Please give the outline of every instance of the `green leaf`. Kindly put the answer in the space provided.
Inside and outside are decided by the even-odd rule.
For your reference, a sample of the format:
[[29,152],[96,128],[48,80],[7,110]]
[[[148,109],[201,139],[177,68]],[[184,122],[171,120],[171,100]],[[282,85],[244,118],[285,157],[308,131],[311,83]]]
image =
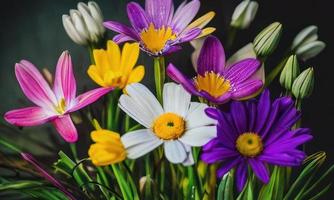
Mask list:
[[232,200],[234,199],[233,194],[233,189],[234,175],[234,171],[233,168],[230,172],[223,176],[223,177],[219,185],[217,193],[217,200]]
[[31,188],[38,187],[44,185],[44,183],[43,182],[35,181],[31,181],[26,180],[22,181],[13,181],[2,183],[0,185],[0,191],[9,190],[17,190]]

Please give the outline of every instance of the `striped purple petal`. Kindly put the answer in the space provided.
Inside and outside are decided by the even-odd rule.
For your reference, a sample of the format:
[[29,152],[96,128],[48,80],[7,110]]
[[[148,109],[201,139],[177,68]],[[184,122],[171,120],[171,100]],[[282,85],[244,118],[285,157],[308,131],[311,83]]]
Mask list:
[[[182,4],[182,7],[176,11],[172,20],[172,24],[173,30],[175,30],[177,32],[182,32],[190,23],[193,20],[197,13],[200,7],[200,1],[198,0],[193,0],[186,4]],[[155,0],[150,0],[153,1],[157,1]]]
[[131,2],[127,4],[127,11],[128,17],[134,29],[139,33],[144,29],[148,27],[150,22],[148,19],[146,14],[142,7],[137,3],[133,2]]
[[109,29],[121,34],[126,35],[132,38],[137,41],[139,41],[140,40],[138,35],[133,28],[131,28],[125,25],[115,21],[107,21],[103,23],[104,26]]
[[232,93],[232,98],[236,100],[242,99],[253,94],[257,92],[262,88],[263,84],[264,83],[260,80],[250,80],[242,83],[236,84],[235,83]]
[[154,23],[155,27],[159,28],[163,26],[169,25],[171,18],[172,17],[170,17],[173,12],[173,4],[172,0],[146,0],[145,3],[145,11],[147,12],[148,16],[153,23]]
[[251,58],[247,59],[245,59],[238,62],[232,65],[224,75],[227,79],[236,84],[240,83],[246,80],[252,76],[259,68],[261,65],[261,64],[258,60]]

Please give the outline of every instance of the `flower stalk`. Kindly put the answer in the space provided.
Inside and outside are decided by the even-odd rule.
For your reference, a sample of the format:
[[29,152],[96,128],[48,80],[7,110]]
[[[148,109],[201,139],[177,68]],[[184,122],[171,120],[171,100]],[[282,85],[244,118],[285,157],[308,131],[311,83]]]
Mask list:
[[157,98],[158,99],[161,104],[162,102],[162,91],[163,85],[165,81],[165,62],[164,57],[155,57],[154,60],[154,71],[155,83]]

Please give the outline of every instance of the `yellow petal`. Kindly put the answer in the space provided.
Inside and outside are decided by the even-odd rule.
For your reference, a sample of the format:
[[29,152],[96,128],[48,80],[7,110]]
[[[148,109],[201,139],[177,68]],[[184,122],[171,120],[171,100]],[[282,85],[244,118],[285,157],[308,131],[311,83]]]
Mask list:
[[92,161],[94,165],[99,166],[104,166],[123,161],[126,157],[126,152],[124,147],[115,147],[114,145],[110,144],[107,145],[99,143],[97,143],[91,145],[88,151],[88,154]]
[[119,46],[114,42],[111,40],[110,39],[107,43],[107,50],[108,56],[110,60],[110,66],[113,71],[119,70],[121,61],[121,54]]
[[99,129],[101,130],[96,130],[91,132],[91,137],[93,141],[98,142],[113,142],[115,140],[120,140],[120,137],[118,133],[109,130],[103,129]]
[[212,20],[215,15],[215,12],[211,11],[207,13],[196,20],[187,26],[187,29],[196,28],[202,28],[206,25]]
[[212,27],[208,27],[204,29],[203,29],[200,35],[196,37],[196,39],[206,36],[210,34],[216,30],[217,29]]
[[136,63],[138,59],[139,53],[139,43],[125,43],[122,50],[121,61],[121,66],[123,74],[126,74],[130,72]]
[[103,78],[100,75],[99,71],[96,65],[92,65],[88,68],[87,72],[89,76],[94,82],[103,87],[106,87],[106,83],[105,85]]
[[138,65],[140,66],[135,67],[131,72],[129,76],[127,84],[140,82],[143,78],[145,73],[145,69],[143,65]]
[[110,64],[107,52],[105,50],[101,49],[94,49],[93,52],[94,59],[95,61],[95,65],[96,65],[99,72],[102,75],[107,71],[110,69]]

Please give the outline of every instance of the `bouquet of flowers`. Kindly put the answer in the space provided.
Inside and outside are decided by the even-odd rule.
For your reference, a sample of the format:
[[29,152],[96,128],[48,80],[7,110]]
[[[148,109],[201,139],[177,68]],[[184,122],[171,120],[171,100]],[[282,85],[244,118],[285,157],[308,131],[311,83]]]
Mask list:
[[[215,28],[207,26],[216,14],[212,10],[200,17],[195,17],[200,7],[200,0],[185,1],[177,6],[170,0],[146,0],[144,7],[136,2],[129,2],[125,7],[130,25],[124,25],[115,19],[104,21],[100,7],[95,2],[79,3],[77,8],[62,17],[64,27],[69,37],[77,44],[88,48],[91,64],[86,69],[89,77],[98,87],[78,94],[70,52],[64,51],[60,56],[53,76],[46,69],[41,73],[31,61],[23,60],[15,64],[15,75],[24,95],[31,101],[32,106],[11,110],[4,114],[4,126],[13,131],[21,131],[9,124],[22,128],[50,123],[69,147],[58,152],[58,160],[42,160],[7,138],[0,137],[1,154],[1,168],[14,172],[14,176],[0,175],[0,197],[6,199],[23,199],[31,198],[52,200],[69,199],[126,199],[202,199],[237,200],[269,199],[282,200],[299,199],[318,199],[331,188],[327,178],[334,169],[334,165],[319,172],[326,157],[324,151],[306,155],[307,144],[313,137],[310,129],[302,127],[301,114],[303,100],[311,95],[314,83],[314,69],[300,67],[324,49],[325,43],[318,40],[317,26],[309,26],[297,34],[287,52],[276,67],[265,65],[276,49],[282,33],[282,23],[275,22],[267,26],[250,42],[227,59],[223,45],[215,35]],[[248,28],[256,15],[258,2],[243,0],[236,8],[231,18],[226,49],[232,46],[235,34],[238,30]],[[191,59],[195,75],[184,74],[183,69],[192,67],[170,62],[169,58],[181,51],[183,43],[190,43],[194,49],[193,54],[185,59]],[[148,56],[153,62],[154,74],[145,73],[145,67],[137,63],[139,56]],[[276,97],[270,94],[269,85],[277,79],[283,91]],[[155,84],[153,90],[140,82],[146,74]],[[82,138],[87,138],[88,144],[76,146]],[[112,39],[108,39],[106,29],[116,34]],[[76,129],[78,123],[86,123],[88,128]]]

